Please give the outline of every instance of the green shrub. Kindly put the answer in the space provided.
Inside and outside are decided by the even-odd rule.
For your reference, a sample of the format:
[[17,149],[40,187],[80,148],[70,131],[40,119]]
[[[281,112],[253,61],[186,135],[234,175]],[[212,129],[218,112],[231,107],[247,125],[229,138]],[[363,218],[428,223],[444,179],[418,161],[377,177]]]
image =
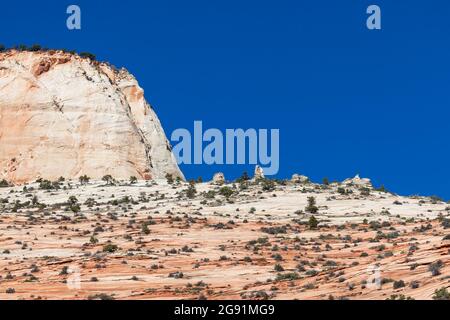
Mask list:
[[221,188],[220,187],[219,194],[226,197],[227,198],[229,198],[232,194],[233,196],[234,191],[230,188],[226,186],[225,186]]
[[114,252],[118,250],[118,246],[113,244],[105,244],[103,248],[103,252],[113,253]]
[[87,52],[82,52],[78,55],[83,58],[87,58],[93,61],[97,60],[96,59],[96,56],[94,54]]
[[84,176],[80,176],[79,179],[80,184],[84,185],[88,183],[89,183],[90,177],[86,176],[88,175],[82,175]]
[[8,182],[9,181],[7,181],[4,179],[0,181],[0,187],[8,187],[10,186]]
[[316,229],[319,223],[319,221],[313,216],[311,216],[308,222],[309,228],[312,229]]
[[443,287],[435,291],[434,294],[432,298],[434,299],[432,300],[450,300],[450,294],[447,289],[448,288]]
[[318,212],[318,207],[316,206],[316,202],[315,197],[311,196],[312,197],[308,197],[308,204],[305,208],[305,211],[313,214]]
[[287,273],[281,274],[283,273],[277,274],[276,281],[291,280],[298,280],[300,277],[298,273],[294,272],[289,272],[291,273]]

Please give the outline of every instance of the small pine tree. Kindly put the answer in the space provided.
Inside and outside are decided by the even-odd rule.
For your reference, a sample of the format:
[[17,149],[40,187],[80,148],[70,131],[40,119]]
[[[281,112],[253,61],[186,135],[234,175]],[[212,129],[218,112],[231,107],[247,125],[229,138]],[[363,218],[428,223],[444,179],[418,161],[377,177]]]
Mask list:
[[110,175],[106,175],[104,176],[103,176],[102,180],[106,182],[108,185],[112,185],[114,181],[113,177]]
[[318,212],[318,207],[316,206],[316,202],[315,197],[311,196],[312,197],[308,197],[308,204],[305,208],[305,211],[310,213],[314,214]]
[[433,300],[450,300],[450,294],[446,288],[444,287],[443,287],[438,290],[435,290],[433,298]]
[[195,189],[195,184],[191,182],[189,185],[188,189],[186,191],[186,196],[191,199],[194,198],[197,192],[196,187]]
[[79,178],[80,184],[85,185],[88,183],[89,183],[90,178],[86,175],[81,176]]
[[312,229],[316,229],[319,223],[319,221],[313,216],[311,216],[308,222],[309,228]]

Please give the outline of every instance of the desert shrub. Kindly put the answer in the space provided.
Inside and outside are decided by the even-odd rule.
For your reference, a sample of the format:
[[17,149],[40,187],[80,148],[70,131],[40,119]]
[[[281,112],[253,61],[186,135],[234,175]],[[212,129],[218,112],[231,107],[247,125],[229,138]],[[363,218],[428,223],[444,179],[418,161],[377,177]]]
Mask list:
[[273,191],[275,188],[275,182],[269,179],[263,179],[261,182],[262,186],[262,190],[265,191]]
[[130,176],[129,180],[130,182],[130,184],[134,184],[138,182],[138,181],[137,177],[133,176]]
[[24,51],[28,50],[28,47],[27,46],[23,44],[20,44],[16,46],[15,49],[19,51]]
[[150,228],[149,230],[148,225],[147,223],[143,223],[141,227],[141,229],[142,233],[147,235],[150,234]]
[[103,246],[103,252],[113,253],[114,252],[118,250],[118,246],[113,244],[107,244]]
[[284,268],[279,264],[275,264],[274,269],[275,271],[279,272],[283,272],[284,270]]
[[443,287],[435,291],[434,294],[432,298],[434,299],[432,300],[450,300],[450,294],[447,289],[448,288]]
[[4,179],[0,181],[0,187],[8,187],[11,185]]
[[282,274],[282,273],[277,274],[276,281],[291,280],[298,280],[300,277],[298,273],[294,272],[288,272],[290,273],[286,273]]
[[166,179],[168,184],[173,184],[174,182],[173,175],[169,173],[168,172],[165,176]]
[[283,259],[283,258],[280,254],[276,253],[278,254],[273,254],[271,257],[276,261],[282,261]]
[[184,274],[181,272],[174,272],[169,274],[169,278],[180,279],[184,277]]
[[318,212],[318,207],[316,206],[316,202],[315,197],[311,196],[312,197],[308,197],[308,204],[305,208],[305,211],[313,214]]
[[59,275],[67,275],[68,273],[68,266],[64,266],[60,272]]
[[380,187],[373,189],[376,191],[383,192],[387,193],[385,192],[388,192],[385,187],[386,186],[382,185]]
[[57,181],[52,182],[48,180],[39,180],[39,188],[43,190],[56,190],[60,189],[60,183]]
[[89,183],[90,178],[86,175],[82,175],[84,176],[80,176],[79,179],[80,184],[84,185],[88,183]]
[[232,189],[226,186],[225,186],[221,188],[220,187],[219,194],[226,197],[227,198],[228,198],[234,193]]
[[191,199],[194,198],[197,192],[196,187],[195,189],[195,184],[191,182],[188,187],[185,191],[186,192],[186,196]]
[[405,287],[405,284],[403,280],[398,280],[400,281],[394,281],[393,285],[393,289],[397,289]]
[[313,216],[311,216],[308,222],[308,225],[310,229],[316,229],[318,227],[319,221]]
[[99,294],[97,294],[88,296],[88,300],[114,300],[114,297],[110,295],[103,293]]
[[263,232],[274,235],[277,234],[283,233],[283,234],[287,233],[287,227],[285,226],[280,226],[278,227],[262,227],[261,230]]
[[428,270],[431,272],[432,276],[437,276],[441,274],[440,270],[443,266],[443,262],[440,260],[437,261],[429,265]]
[[42,49],[41,45],[37,44],[33,44],[29,49],[29,51],[38,51]]
[[304,273],[308,276],[315,276],[319,273],[317,272],[319,271],[312,269],[307,271]]
[[94,54],[87,52],[82,52],[78,55],[83,58],[87,58],[93,61],[97,60],[96,59],[96,56]]
[[237,179],[236,180],[237,183],[240,183],[245,182],[249,180],[250,180],[250,178],[247,172],[243,172],[242,176]]
[[102,178],[102,180],[106,182],[107,185],[112,185],[114,182],[114,178],[110,175],[104,175]]
[[444,229],[449,229],[450,227],[450,219],[443,219],[441,223],[441,224]]

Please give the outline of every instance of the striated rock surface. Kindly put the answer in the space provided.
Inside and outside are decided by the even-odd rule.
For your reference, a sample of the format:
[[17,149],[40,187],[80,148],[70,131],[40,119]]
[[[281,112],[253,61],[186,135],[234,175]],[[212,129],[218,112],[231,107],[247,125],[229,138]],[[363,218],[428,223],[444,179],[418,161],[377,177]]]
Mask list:
[[128,179],[131,175],[146,180],[163,177],[168,173],[183,178],[157,116],[145,99],[143,90],[132,75],[124,69],[118,70],[105,63],[100,63],[68,53],[60,51],[30,52],[13,51],[0,53],[0,178],[16,183],[24,183],[40,178],[54,180],[61,176],[68,178],[76,178],[85,174],[96,180],[107,174],[119,179]]

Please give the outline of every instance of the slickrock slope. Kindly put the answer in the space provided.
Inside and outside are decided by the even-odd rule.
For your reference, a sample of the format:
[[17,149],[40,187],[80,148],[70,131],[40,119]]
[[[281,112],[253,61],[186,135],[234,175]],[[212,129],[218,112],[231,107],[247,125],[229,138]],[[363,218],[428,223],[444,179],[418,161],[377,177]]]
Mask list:
[[127,178],[134,176],[146,180],[164,177],[166,173],[182,177],[164,132],[156,115],[144,98],[144,93],[133,76],[123,69],[117,70],[105,63],[100,63],[68,53],[60,51],[30,52],[8,51],[0,54],[0,178],[16,183],[30,182],[40,178],[54,180],[59,177],[76,178],[85,174],[92,178],[97,179],[109,174],[115,178]]
[[[324,185],[309,183],[244,181],[233,184],[202,183],[191,186],[183,181],[169,186],[166,181],[156,180],[131,184],[124,182],[113,185],[93,181],[81,186],[78,181],[61,182],[50,189],[44,184],[0,188],[0,299],[196,299],[200,298],[215,299],[431,299],[439,297],[436,291],[444,293],[450,289],[450,205],[436,198],[418,197],[403,197],[354,184]],[[316,226],[313,217],[320,223]]]

